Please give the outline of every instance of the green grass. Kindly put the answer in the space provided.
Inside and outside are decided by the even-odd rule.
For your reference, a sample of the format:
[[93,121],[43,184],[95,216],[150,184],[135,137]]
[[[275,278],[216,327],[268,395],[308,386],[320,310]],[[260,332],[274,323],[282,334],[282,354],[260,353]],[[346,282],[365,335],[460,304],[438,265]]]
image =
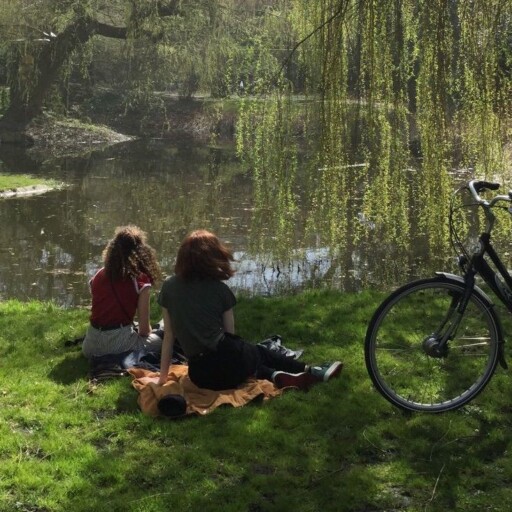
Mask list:
[[0,174],[0,192],[8,190],[14,190],[23,187],[30,187],[38,185],[51,186],[55,186],[56,184],[53,180],[49,180],[38,178],[28,175],[14,175]]
[[83,334],[87,324],[86,310],[62,310],[51,304],[8,301],[0,306],[0,511],[49,512],[98,512],[223,511],[243,512],[384,511],[509,510],[512,497],[511,378],[500,369],[487,389],[470,405],[461,410],[440,415],[404,414],[391,406],[373,390],[364,366],[363,341],[367,323],[383,295],[367,293],[306,292],[292,297],[241,299],[236,312],[238,332],[255,342],[274,333],[282,334],[286,346],[305,349],[303,360],[314,362],[340,358],[346,364],[341,377],[306,393],[291,391],[264,404],[252,404],[241,409],[221,408],[207,416],[174,421],[145,417],[136,406],[137,395],[128,378],[109,381],[91,390],[87,384],[87,364],[78,347],[65,347],[64,341]]

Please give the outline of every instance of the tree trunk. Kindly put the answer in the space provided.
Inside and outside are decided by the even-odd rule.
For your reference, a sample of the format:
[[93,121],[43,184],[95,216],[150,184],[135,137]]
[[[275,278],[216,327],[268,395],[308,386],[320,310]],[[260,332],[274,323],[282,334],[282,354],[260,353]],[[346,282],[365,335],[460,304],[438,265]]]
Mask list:
[[[87,15],[80,15],[57,36],[49,37],[47,41],[41,42],[44,46],[39,50],[29,74],[35,78],[26,81],[21,65],[17,70],[17,75],[10,85],[10,104],[4,115],[0,120],[0,142],[10,142],[27,143],[31,142],[26,133],[26,129],[30,122],[42,113],[45,99],[51,87],[57,78],[62,67],[75,49],[84,44],[94,35],[99,35],[110,38],[127,39],[127,27],[118,27],[101,23]],[[162,17],[179,15],[181,12],[179,0],[170,0],[163,5],[158,1],[158,15]]]
[[24,83],[20,68],[19,75],[10,88],[10,104],[4,115],[0,120],[0,141],[4,143],[19,143],[30,144],[30,139],[26,133],[26,129],[30,122],[42,113],[45,99],[51,87],[57,78],[62,67],[74,49],[87,42],[95,34],[100,32],[111,37],[126,38],[126,29],[104,26],[91,19],[81,18],[70,25],[57,36],[45,42],[35,59],[33,74],[36,78],[33,83]]

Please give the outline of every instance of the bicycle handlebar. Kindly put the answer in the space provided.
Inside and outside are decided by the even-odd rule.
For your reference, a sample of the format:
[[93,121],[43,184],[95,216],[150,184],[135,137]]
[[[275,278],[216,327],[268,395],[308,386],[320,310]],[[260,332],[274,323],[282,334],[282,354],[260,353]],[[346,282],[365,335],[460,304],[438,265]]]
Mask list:
[[485,206],[492,207],[495,203],[499,201],[503,201],[512,202],[512,191],[509,191],[508,195],[498,195],[493,198],[490,202],[485,200],[480,197],[479,192],[487,190],[497,190],[501,187],[499,183],[476,180],[472,180],[468,183],[468,187],[471,193],[474,198],[480,205]]

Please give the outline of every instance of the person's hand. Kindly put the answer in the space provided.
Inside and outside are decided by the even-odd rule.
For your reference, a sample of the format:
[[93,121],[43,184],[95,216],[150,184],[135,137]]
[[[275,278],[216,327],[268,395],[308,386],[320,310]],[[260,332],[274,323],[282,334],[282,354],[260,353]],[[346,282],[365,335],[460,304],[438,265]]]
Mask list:
[[167,375],[162,374],[161,373],[157,383],[157,384],[161,386],[165,384],[167,381]]

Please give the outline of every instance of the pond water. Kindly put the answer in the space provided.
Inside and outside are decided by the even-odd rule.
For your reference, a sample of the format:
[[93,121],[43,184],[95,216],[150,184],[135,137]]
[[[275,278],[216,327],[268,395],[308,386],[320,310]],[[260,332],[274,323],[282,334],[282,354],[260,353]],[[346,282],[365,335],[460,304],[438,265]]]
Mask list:
[[[214,231],[234,248],[238,271],[229,284],[238,292],[269,295],[309,287],[329,286],[345,290],[360,290],[366,287],[389,288],[416,276],[430,273],[440,265],[446,270],[453,258],[449,247],[432,255],[425,232],[411,230],[406,243],[395,244],[384,238],[373,222],[358,209],[357,201],[347,204],[344,236],[335,251],[326,243],[322,225],[304,230],[312,209],[304,204],[305,192],[298,187],[292,228],[284,237],[277,227],[287,220],[276,202],[278,196],[268,195],[267,204],[255,201],[254,180],[237,159],[234,149],[197,145],[172,146],[168,141],[142,140],[119,145],[78,158],[33,163],[21,152],[1,153],[0,173],[30,173],[64,182],[65,188],[33,197],[0,200],[1,237],[0,252],[0,298],[52,300],[65,307],[88,305],[89,301],[88,280],[101,265],[101,253],[117,225],[135,224],[147,231],[150,243],[157,251],[164,273],[171,273],[177,247],[184,236],[193,229],[206,228]],[[349,234],[365,229],[365,236],[355,239]]]

